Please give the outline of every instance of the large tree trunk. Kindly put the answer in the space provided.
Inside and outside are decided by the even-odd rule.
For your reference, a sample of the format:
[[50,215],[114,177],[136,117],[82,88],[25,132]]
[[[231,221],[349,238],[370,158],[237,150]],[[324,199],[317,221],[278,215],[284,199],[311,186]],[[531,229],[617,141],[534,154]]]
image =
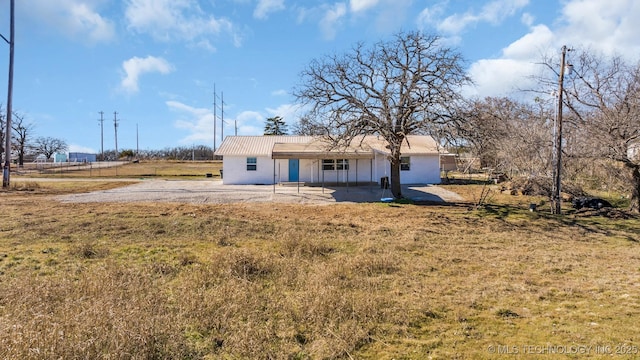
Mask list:
[[628,165],[632,171],[632,181],[633,181],[631,198],[630,205],[630,211],[636,212],[640,212],[640,165]]
[[392,151],[391,159],[390,163],[391,167],[391,180],[390,178],[391,191],[394,198],[398,199],[402,198],[401,186],[400,175],[400,151]]

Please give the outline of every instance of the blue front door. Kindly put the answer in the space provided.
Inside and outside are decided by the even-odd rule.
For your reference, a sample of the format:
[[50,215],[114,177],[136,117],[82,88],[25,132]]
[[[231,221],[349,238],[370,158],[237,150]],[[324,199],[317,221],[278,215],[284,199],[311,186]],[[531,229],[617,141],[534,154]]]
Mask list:
[[299,181],[299,159],[289,159],[289,181],[291,182],[295,182]]

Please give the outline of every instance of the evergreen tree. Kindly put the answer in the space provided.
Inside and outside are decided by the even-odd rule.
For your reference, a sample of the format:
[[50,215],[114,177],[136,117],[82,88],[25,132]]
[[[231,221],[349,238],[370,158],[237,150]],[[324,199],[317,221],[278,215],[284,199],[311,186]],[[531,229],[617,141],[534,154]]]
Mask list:
[[267,119],[265,125],[264,131],[264,135],[288,135],[288,130],[287,125],[284,121],[281,116],[276,116]]

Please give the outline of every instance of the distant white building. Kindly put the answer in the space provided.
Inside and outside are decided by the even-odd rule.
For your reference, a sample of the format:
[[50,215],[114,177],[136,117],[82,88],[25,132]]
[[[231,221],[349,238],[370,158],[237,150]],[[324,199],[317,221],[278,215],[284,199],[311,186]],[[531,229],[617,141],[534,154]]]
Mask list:
[[[375,136],[367,136],[354,139],[349,147],[337,148],[331,147],[330,143],[320,137],[306,136],[232,136],[226,137],[215,155],[223,157],[223,184],[272,184],[286,182],[331,183],[380,183],[384,177],[389,179],[390,175],[389,151],[384,140]],[[427,184],[440,183],[440,153],[436,142],[430,136],[410,135],[401,147],[401,184]]]
[[97,156],[97,154],[84,153],[78,152],[69,152],[69,162],[80,162],[84,163],[88,162],[90,163],[92,162],[96,162]]
[[40,154],[36,156],[35,161],[37,163],[45,163],[49,160],[47,158],[44,154]]
[[56,163],[68,162],[67,154],[65,153],[55,153],[53,156],[55,164]]

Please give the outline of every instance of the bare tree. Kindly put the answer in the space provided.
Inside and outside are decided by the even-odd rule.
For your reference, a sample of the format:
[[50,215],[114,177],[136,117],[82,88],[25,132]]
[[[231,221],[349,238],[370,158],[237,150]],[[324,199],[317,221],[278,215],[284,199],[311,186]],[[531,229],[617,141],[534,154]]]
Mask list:
[[65,151],[69,148],[64,140],[51,137],[39,137],[34,140],[34,151],[39,154],[43,154],[48,160],[57,152]]
[[394,197],[402,198],[400,182],[400,148],[410,134],[427,132],[434,123],[448,122],[452,119],[451,109],[461,98],[460,87],[471,82],[463,68],[461,55],[441,45],[438,37],[425,35],[419,32],[398,33],[391,41],[377,43],[370,47],[360,43],[343,55],[329,55],[320,59],[313,60],[301,74],[301,85],[293,91],[299,102],[310,105],[313,116],[331,130],[334,143],[348,144],[358,135],[377,134],[386,141],[390,152],[389,160],[391,164],[391,190]]
[[[574,60],[574,73],[571,81],[565,84],[565,103],[577,119],[576,124],[583,136],[582,148],[568,149],[578,152],[580,156],[594,159],[605,158],[621,164],[629,172],[631,200],[630,209],[636,212],[640,211],[640,158],[634,155],[634,150],[640,148],[640,64],[630,65],[619,57],[606,58],[583,51]],[[551,68],[551,62],[545,63]]]
[[299,119],[299,121],[293,125],[293,133],[297,135],[302,135],[319,136],[326,135],[330,133],[330,131],[320,123],[315,121],[308,116],[304,116]]
[[11,125],[13,132],[13,147],[16,152],[18,156],[18,164],[21,168],[24,164],[24,160],[25,154],[29,149],[29,144],[30,138],[34,129],[33,123],[29,123],[25,121],[23,116],[14,112],[13,115],[13,120]]
[[545,175],[550,167],[552,144],[551,128],[553,119],[549,104],[543,101],[536,101],[537,106],[521,102],[508,98],[495,98],[489,97],[482,100],[473,100],[462,114],[467,121],[461,122],[456,122],[449,137],[463,143],[480,161],[482,167],[489,168],[512,175],[540,176]]

